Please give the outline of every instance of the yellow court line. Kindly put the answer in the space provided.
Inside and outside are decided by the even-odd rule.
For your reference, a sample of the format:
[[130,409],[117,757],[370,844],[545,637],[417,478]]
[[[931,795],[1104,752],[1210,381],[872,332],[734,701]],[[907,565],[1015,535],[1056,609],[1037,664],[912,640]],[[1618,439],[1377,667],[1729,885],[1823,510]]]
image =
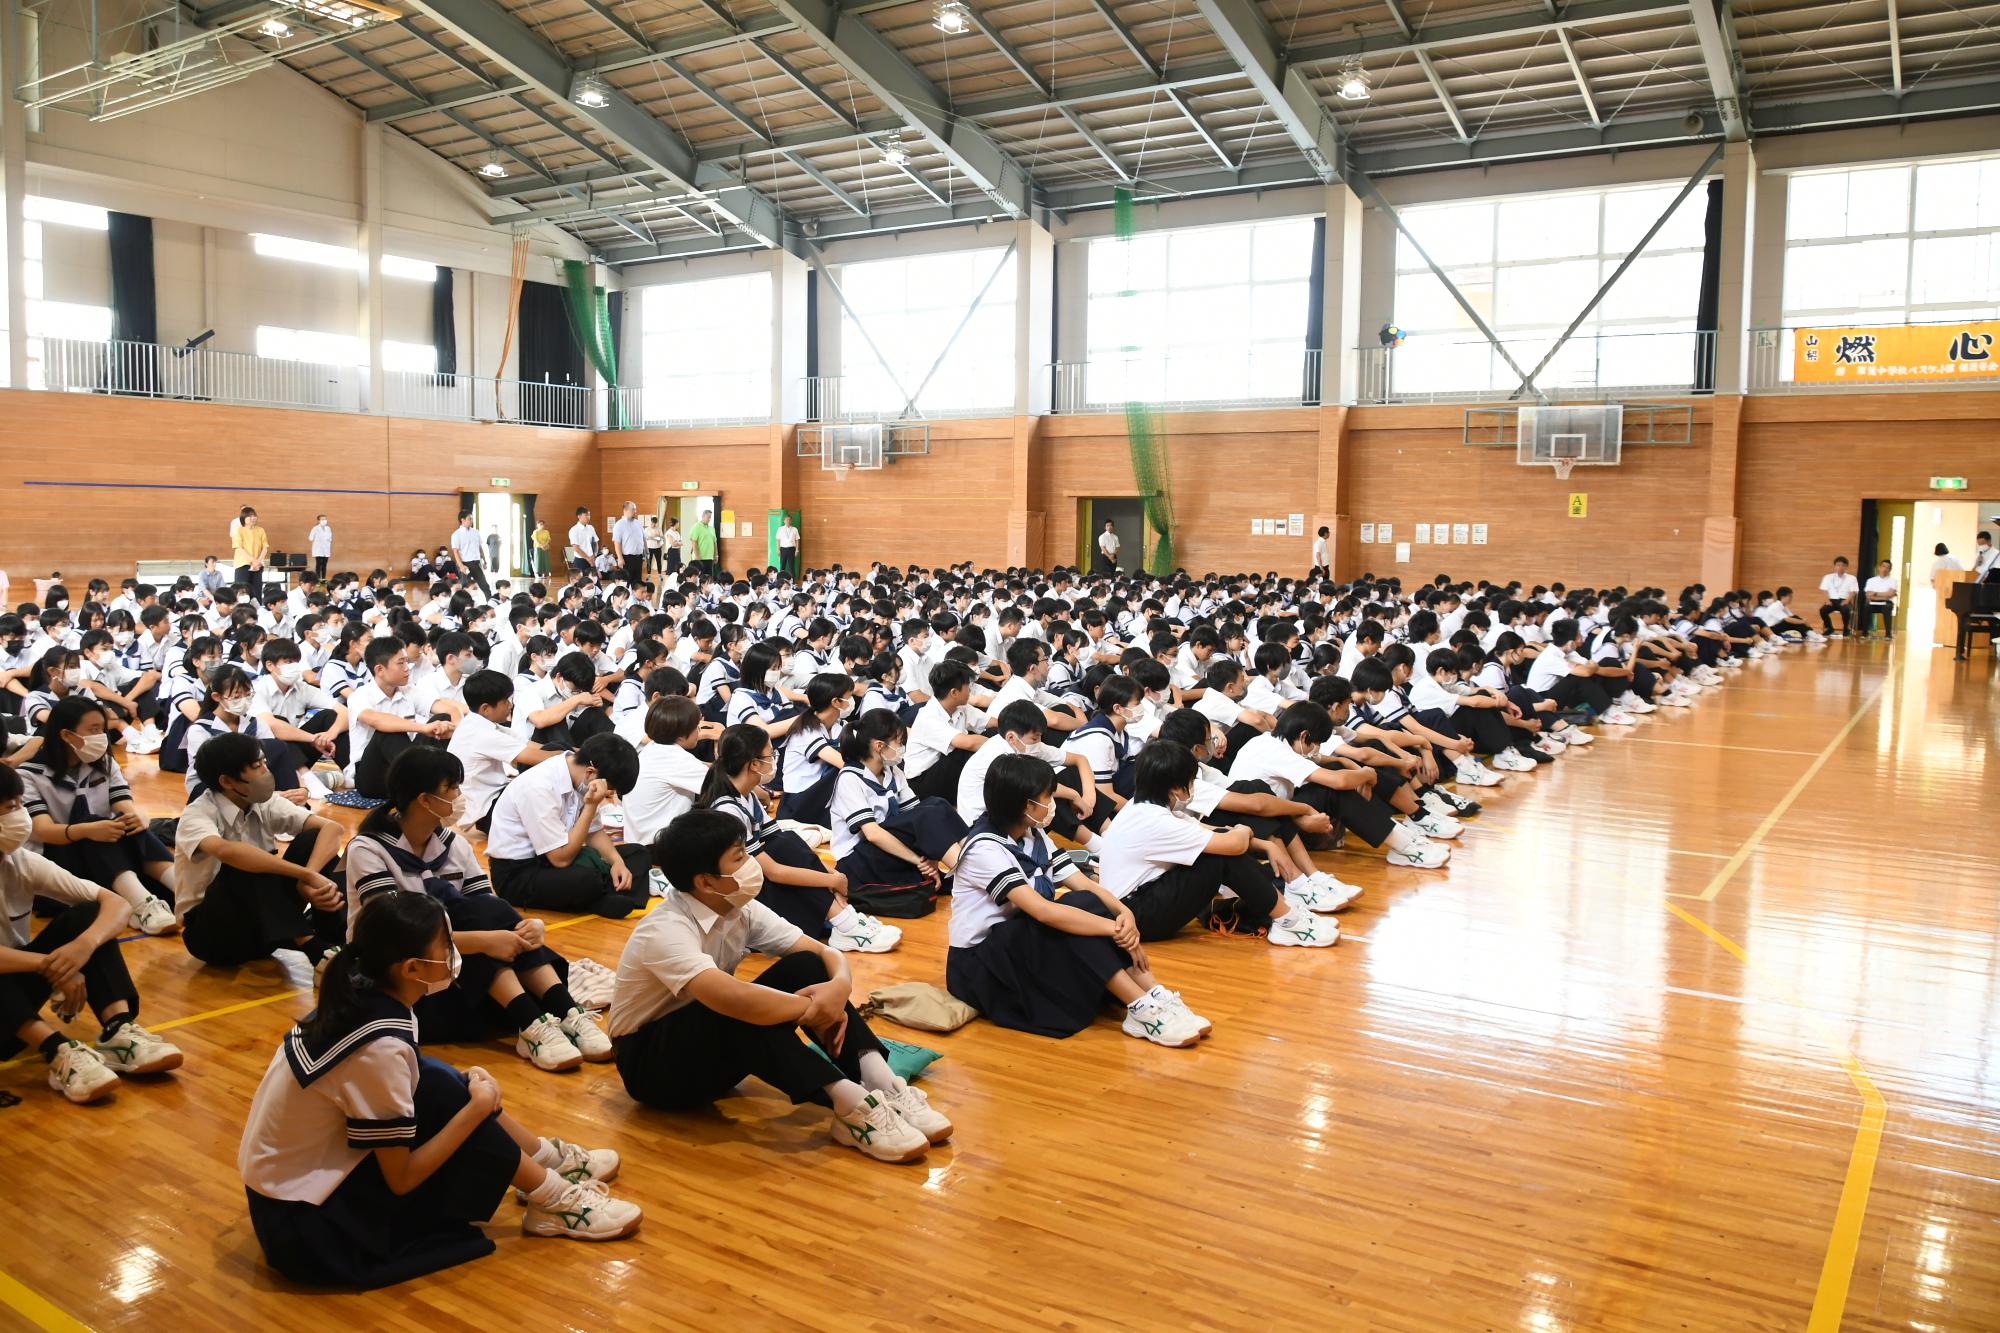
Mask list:
[[1713,901],[1737,871],[1786,812],[1869,710],[1873,708],[1893,681],[1900,663],[1890,668],[1877,688],[1855,711],[1843,726],[1821,750],[1815,759],[1792,785],[1771,811],[1709,882],[1699,896],[1702,901]]
[[1754,753],[1806,756],[1815,752],[1795,749],[1680,740],[1640,736],[1625,737],[1629,742]]
[[1669,899],[1667,909],[1739,960],[1753,974],[1777,987],[1812,1029],[1819,1040],[1835,1052],[1847,1077],[1861,1098],[1862,1107],[1807,1325],[1807,1333],[1835,1333],[1841,1325],[1886,1118],[1886,1101],[1847,1043],[1790,989],[1757,966],[1739,944]]
[[233,1004],[156,1024],[148,1024],[149,1030],[157,1033],[175,1029],[210,1019],[264,1006],[310,994],[308,989],[295,989]]
[[33,1327],[49,1333],[88,1333],[89,1326],[77,1320],[4,1272],[0,1272],[0,1303],[20,1314]]

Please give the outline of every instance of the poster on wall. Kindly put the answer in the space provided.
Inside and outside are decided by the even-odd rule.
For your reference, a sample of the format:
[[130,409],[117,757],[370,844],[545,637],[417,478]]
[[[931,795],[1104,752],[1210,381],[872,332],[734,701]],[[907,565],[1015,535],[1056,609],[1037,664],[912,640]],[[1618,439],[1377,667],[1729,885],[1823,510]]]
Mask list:
[[738,535],[740,537],[746,539],[752,538],[754,534],[752,521],[748,519],[740,520]]
[[1365,544],[1373,544],[1375,540],[1375,525],[1371,523],[1362,523],[1360,527],[1360,543]]
[[1250,531],[1253,536],[1261,535],[1262,520],[1254,518],[1250,520]]
[[1471,544],[1478,545],[1487,545],[1488,525],[1481,523],[1471,524]]
[[1433,539],[1436,544],[1449,544],[1451,540],[1451,525],[1446,522],[1438,522],[1433,525]]
[[1414,540],[1416,544],[1429,544],[1431,540],[1431,526],[1426,523],[1419,523],[1414,526]]
[[1466,523],[1454,523],[1453,528],[1453,543],[1461,545],[1470,544],[1470,525]]
[[1305,527],[1305,517],[1303,513],[1292,513],[1288,515],[1287,522],[1288,535],[1296,537],[1304,535]]
[[1801,328],[1794,330],[1793,381],[1803,383],[1845,382],[1859,380],[1966,380],[1990,383],[2000,380],[2000,320],[1896,326]]
[[1393,542],[1392,525],[1388,523],[1377,523],[1376,528],[1376,541],[1381,544],[1387,544]]
[[1410,543],[1402,542],[1395,545],[1395,559],[1397,563],[1408,563],[1411,557],[1410,552]]

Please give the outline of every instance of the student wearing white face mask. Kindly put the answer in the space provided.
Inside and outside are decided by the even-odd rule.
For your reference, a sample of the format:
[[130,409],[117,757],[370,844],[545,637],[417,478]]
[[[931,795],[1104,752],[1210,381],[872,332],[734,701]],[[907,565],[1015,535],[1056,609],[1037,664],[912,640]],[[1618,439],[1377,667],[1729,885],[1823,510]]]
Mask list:
[[258,739],[278,785],[278,791],[295,802],[306,802],[311,796],[301,782],[298,764],[289,746],[278,740],[268,723],[256,713],[253,682],[238,664],[224,663],[209,676],[200,713],[188,729],[185,743],[188,765],[184,781],[190,799],[201,791],[196,763],[201,747],[214,737],[229,734],[244,734]]
[[[202,748],[195,765],[203,791],[188,803],[176,826],[176,911],[189,953],[206,964],[231,967],[271,956],[277,949],[295,949],[315,964],[344,937],[346,924],[338,859],[343,832],[340,826],[277,794],[262,746],[250,735],[235,733],[213,737]],[[281,854],[280,840],[290,841]]]
[[860,910],[877,916],[916,917],[931,913],[935,894],[949,890],[945,881],[953,869],[966,826],[951,804],[938,797],[917,798],[901,772],[907,729],[892,712],[878,710],[849,719],[839,744],[844,762],[828,804],[835,867],[847,878],[850,901]]
[[175,879],[171,853],[139,814],[120,768],[108,755],[110,736],[102,706],[87,698],[72,695],[51,707],[42,726],[42,745],[34,760],[21,766],[35,849],[78,878],[111,888],[129,906],[133,923],[146,934],[166,934],[178,929],[171,906],[149,890],[148,881],[173,895]]
[[265,672],[253,685],[252,712],[276,737],[290,748],[297,763],[308,766],[327,758],[344,768],[347,758],[347,711],[326,692],[305,680],[305,667],[298,645],[290,639],[274,639],[265,644],[262,655]]
[[[759,902],[763,869],[745,848],[742,825],[719,810],[694,810],[677,818],[655,842],[655,856],[666,869],[674,891],[632,931],[618,966],[610,1019],[620,1075],[630,1096],[646,1105],[672,1110],[695,1109],[725,1098],[747,1076],[766,1082],[799,1104],[831,1105],[833,1142],[887,1162],[912,1162],[952,1135],[952,1124],[891,1070],[885,1050],[850,1001],[851,979],[842,953],[810,938]],[[736,978],[735,970],[751,949],[777,958],[754,982]]]
[[543,922],[527,918],[496,894],[470,843],[454,830],[466,817],[462,765],[447,751],[414,746],[396,759],[387,775],[389,803],[367,816],[347,852],[350,924],[363,917],[383,894],[424,893],[443,904],[462,964],[454,985],[417,1003],[414,1010],[427,1041],[485,1040],[498,1028],[514,1033],[516,1054],[545,1072],[562,1072],[586,1060],[609,1061],[612,1045],[598,1024],[573,1001],[566,988],[568,961],[545,944]]
[[[136,1024],[139,997],[123,961],[117,939],[129,920],[129,908],[116,894],[72,874],[25,847],[34,830],[20,775],[0,766],[0,1060],[9,1060],[32,1047],[49,1064],[48,1085],[74,1103],[93,1102],[112,1092],[120,1076],[162,1073],[180,1066],[183,1053]],[[59,1020],[67,1024],[89,1006],[103,1030],[94,1043],[75,1040],[41,1018],[44,1007],[53,999]],[[32,902],[39,897],[56,904],[60,911],[38,935],[30,937]]]

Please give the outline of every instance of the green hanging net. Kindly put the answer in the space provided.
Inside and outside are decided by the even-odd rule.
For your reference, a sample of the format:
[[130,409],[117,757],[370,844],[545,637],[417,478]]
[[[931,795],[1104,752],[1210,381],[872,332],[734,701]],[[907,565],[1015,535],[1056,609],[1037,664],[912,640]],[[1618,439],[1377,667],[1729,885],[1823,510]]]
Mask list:
[[[1146,572],[1161,576],[1170,575],[1177,566],[1173,535],[1173,513],[1171,475],[1166,436],[1155,408],[1141,400],[1129,400],[1125,408],[1128,443],[1135,484],[1141,497],[1147,523],[1157,538],[1145,561]],[[1129,242],[1135,233],[1132,191],[1121,187],[1114,191],[1114,235]],[[1129,299],[1135,294],[1129,289],[1121,295]]]

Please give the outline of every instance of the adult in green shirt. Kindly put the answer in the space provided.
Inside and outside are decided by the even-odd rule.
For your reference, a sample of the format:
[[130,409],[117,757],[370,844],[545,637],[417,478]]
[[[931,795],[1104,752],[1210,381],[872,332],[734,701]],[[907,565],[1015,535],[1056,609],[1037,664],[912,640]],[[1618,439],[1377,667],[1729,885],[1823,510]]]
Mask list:
[[713,516],[711,511],[703,510],[688,531],[686,541],[690,566],[690,576],[697,580],[710,576],[716,571],[717,535],[712,523]]

